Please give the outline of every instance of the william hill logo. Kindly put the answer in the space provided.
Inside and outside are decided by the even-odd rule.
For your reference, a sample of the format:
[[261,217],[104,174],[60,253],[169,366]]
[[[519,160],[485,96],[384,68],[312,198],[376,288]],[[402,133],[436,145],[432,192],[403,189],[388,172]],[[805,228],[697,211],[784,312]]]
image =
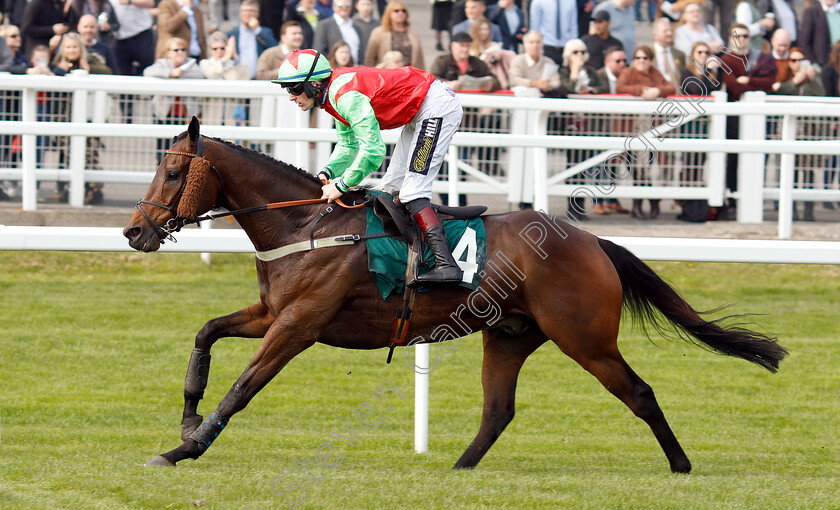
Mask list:
[[441,119],[437,118],[432,118],[424,121],[421,127],[421,137],[418,141],[414,153],[411,167],[411,171],[420,174],[427,174],[432,155],[435,148]]

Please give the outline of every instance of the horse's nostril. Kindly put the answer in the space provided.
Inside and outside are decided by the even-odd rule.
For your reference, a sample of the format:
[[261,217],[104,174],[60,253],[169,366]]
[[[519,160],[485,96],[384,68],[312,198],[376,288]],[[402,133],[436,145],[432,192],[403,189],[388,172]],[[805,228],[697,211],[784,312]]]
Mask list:
[[133,227],[129,229],[127,229],[124,233],[125,237],[129,239],[129,240],[133,240],[137,238],[141,234],[142,230],[140,227]]

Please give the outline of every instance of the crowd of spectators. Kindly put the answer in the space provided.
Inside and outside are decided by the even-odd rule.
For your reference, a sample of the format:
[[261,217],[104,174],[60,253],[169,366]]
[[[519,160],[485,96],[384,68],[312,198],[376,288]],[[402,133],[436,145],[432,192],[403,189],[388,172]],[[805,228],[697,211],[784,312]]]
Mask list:
[[[0,72],[61,75],[76,72],[153,76],[166,79],[192,78],[272,80],[282,59],[294,49],[312,47],[327,55],[333,66],[362,65],[389,68],[407,65],[427,69],[454,89],[487,92],[512,89],[520,93],[561,99],[571,94],[627,94],[651,100],[674,94],[705,95],[724,86],[733,102],[748,90],[795,95],[840,95],[840,10],[836,0],[808,0],[800,7],[787,0],[599,0],[431,0],[430,12],[438,56],[424,56],[418,27],[412,26],[409,8],[403,0],[289,0],[278,2],[249,0],[0,0],[3,18],[0,33]],[[221,124],[247,121],[247,102],[217,99],[203,105],[172,97],[157,97],[152,100],[154,123],[181,123],[187,115],[200,114]],[[484,108],[468,112],[463,123],[467,129],[494,129],[494,112]],[[737,155],[730,155],[727,164],[727,187],[737,191]],[[631,213],[638,218],[657,217],[659,203],[652,200],[649,212],[643,212],[640,201],[634,201]],[[617,201],[595,201],[595,213],[627,212]],[[653,45],[636,45],[637,30],[648,23]],[[131,120],[132,96],[121,96],[120,108],[127,121]],[[728,119],[726,136],[738,138],[738,120]],[[647,166],[632,169],[636,180],[647,182]],[[0,103],[0,114],[16,107],[13,97]],[[575,130],[575,122],[568,120],[554,126],[562,130]],[[813,203],[805,204],[804,219],[813,219]],[[692,167],[702,166],[704,155],[694,154]],[[814,162],[797,157],[798,169]],[[618,129],[601,121],[600,130]],[[813,182],[813,174],[804,173],[804,182]],[[658,156],[664,166],[671,154]],[[448,33],[449,45],[444,52],[444,34]],[[703,130],[697,124],[680,129]],[[6,136],[0,145],[8,147]]]

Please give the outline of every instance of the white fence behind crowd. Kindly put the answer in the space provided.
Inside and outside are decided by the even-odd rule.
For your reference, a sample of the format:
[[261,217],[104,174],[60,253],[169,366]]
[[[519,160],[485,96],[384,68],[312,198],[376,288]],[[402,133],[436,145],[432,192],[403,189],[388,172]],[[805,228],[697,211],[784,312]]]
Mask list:
[[[678,97],[649,102],[621,96],[578,96],[565,100],[492,95],[458,94],[466,112],[462,129],[455,137],[433,191],[448,195],[449,204],[457,204],[460,196],[473,193],[504,195],[511,203],[528,203],[548,212],[549,196],[704,200],[713,206],[723,206],[730,197],[737,201],[737,220],[746,224],[763,221],[763,200],[780,200],[779,236],[791,237],[792,200],[840,201],[838,145],[834,142],[840,123],[840,100],[747,94],[742,102],[727,103],[725,93],[715,93],[707,98]],[[332,118],[320,110],[313,115],[299,111],[282,88],[267,82],[210,80],[166,80],[118,76],[0,76],[0,179],[22,181],[23,210],[37,209],[36,181],[68,181],[70,206],[83,206],[85,182],[148,183],[172,137],[186,127],[184,113],[200,113],[203,134],[232,140],[314,172],[326,162],[335,138]],[[726,153],[738,154],[738,192],[726,188]],[[726,116],[740,117],[740,140],[726,140]],[[166,118],[155,118],[152,106],[157,96],[172,105]],[[399,133],[384,132],[384,141],[393,145]],[[381,171],[369,177],[374,185]]]

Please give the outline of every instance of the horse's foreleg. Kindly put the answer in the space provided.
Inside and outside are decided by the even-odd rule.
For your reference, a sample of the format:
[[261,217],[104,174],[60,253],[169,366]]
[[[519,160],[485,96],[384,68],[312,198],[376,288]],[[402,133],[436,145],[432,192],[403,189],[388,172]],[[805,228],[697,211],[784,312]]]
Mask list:
[[162,465],[173,466],[178,462],[187,458],[196,459],[203,454],[225,427],[231,417],[237,412],[245,408],[248,403],[292,358],[315,343],[316,336],[312,332],[291,328],[286,324],[275,322],[271,327],[249,365],[213,412],[184,441],[182,445],[151,460],[147,465]]
[[191,354],[185,380],[184,391],[184,398],[185,402],[181,426],[181,439],[185,440],[200,426],[204,419],[197,411],[197,407],[204,394],[208,380],[211,357],[210,350],[213,344],[220,338],[229,337],[259,338],[265,335],[273,320],[266,307],[260,302],[234,313],[208,321],[196,335],[195,346]]
[[480,430],[473,441],[453,467],[458,468],[471,468],[477,465],[487,451],[514,417],[515,392],[518,375],[524,360],[548,339],[536,329],[521,336],[510,336],[497,329],[483,331],[484,357],[482,371],[482,382],[484,394],[484,404]]

